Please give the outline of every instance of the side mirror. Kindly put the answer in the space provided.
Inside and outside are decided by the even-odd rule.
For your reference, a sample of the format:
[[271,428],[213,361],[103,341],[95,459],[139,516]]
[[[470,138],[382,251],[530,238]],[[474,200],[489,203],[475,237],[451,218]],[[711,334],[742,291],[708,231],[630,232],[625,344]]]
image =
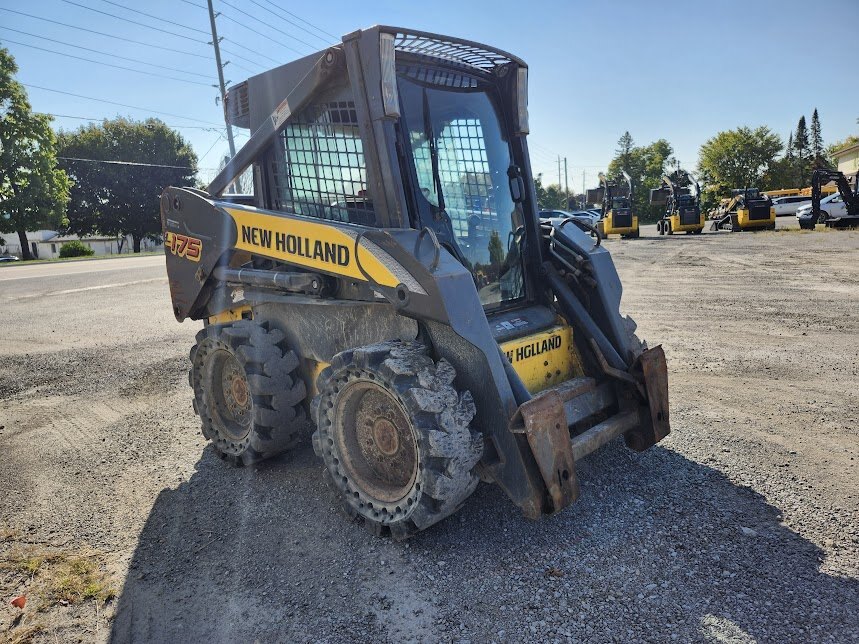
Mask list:
[[507,175],[508,173],[510,193],[512,198],[515,203],[522,203],[525,199],[525,187],[519,166],[512,165],[508,168]]

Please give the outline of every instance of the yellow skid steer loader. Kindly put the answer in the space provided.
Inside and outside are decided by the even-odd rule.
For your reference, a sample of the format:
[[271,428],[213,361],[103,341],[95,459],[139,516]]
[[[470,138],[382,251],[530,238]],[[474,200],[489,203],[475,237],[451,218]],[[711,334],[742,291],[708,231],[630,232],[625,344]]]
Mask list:
[[[620,314],[621,285],[609,254],[582,222],[539,220],[528,153],[527,65],[511,54],[474,42],[407,29],[378,26],[346,35],[338,45],[250,78],[230,90],[225,107],[233,125],[251,130],[251,138],[205,190],[170,187],[160,200],[174,317],[204,321],[191,352],[190,382],[203,433],[223,459],[240,466],[273,456],[295,444],[308,417],[315,426],[312,443],[347,511],[378,533],[407,538],[458,510],[481,480],[499,485],[528,518],[559,512],[579,496],[576,462],[619,435],[634,450],[646,449],[670,433],[666,365],[661,346],[649,349],[634,336],[635,324]],[[229,186],[250,167],[253,177],[253,195],[227,195]]]

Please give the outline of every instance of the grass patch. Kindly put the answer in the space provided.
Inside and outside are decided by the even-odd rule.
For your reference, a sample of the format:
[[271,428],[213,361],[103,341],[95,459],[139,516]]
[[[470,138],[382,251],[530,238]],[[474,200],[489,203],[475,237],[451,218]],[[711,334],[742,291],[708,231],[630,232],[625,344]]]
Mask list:
[[102,603],[114,597],[116,593],[107,582],[106,575],[92,558],[80,556],[66,558],[57,564],[44,578],[48,593],[47,600],[53,603],[60,603],[65,602],[72,604],[92,599]]
[[18,587],[25,586],[28,602],[33,600],[36,611],[44,611],[57,604],[70,605],[92,600],[102,604],[116,596],[116,592],[101,564],[101,557],[97,554],[54,551],[36,547],[12,548],[0,558],[0,569],[10,572],[20,577]]

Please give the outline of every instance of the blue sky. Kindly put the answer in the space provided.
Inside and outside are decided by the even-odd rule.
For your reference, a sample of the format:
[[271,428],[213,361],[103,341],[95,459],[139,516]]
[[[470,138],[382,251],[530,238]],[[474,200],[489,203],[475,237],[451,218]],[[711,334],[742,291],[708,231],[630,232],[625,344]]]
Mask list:
[[[571,189],[593,184],[614,153],[618,137],[628,129],[638,145],[666,137],[684,166],[695,167],[699,145],[718,131],[744,125],[767,125],[786,139],[799,117],[818,107],[827,144],[859,132],[859,85],[856,80],[859,57],[859,0],[783,1],[776,0],[557,2],[540,0],[522,3],[481,0],[436,0],[432,2],[329,0],[322,2],[274,2],[297,16],[280,13],[266,0],[214,0],[227,61],[226,78],[235,82],[260,71],[324,47],[331,38],[370,24],[394,24],[463,37],[497,46],[522,57],[530,66],[531,149],[534,169],[557,181],[556,156],[567,156]],[[208,18],[204,0],[36,0],[0,0],[0,39],[17,58],[23,83],[146,108],[131,109],[28,87],[35,110],[98,119],[119,114],[142,119],[156,109],[176,116],[157,115],[168,124],[186,126],[181,130],[197,151],[204,169],[214,168],[227,149],[220,108],[215,104],[215,65],[207,42]],[[122,70],[75,59],[73,55],[178,78],[197,84]],[[159,69],[46,40],[50,39],[179,70]],[[116,36],[112,38],[9,12],[8,9]],[[122,21],[86,7],[179,34],[173,35]],[[54,124],[70,130],[86,121],[61,117]],[[133,8],[164,20],[154,20],[117,5]],[[28,44],[63,53],[49,54]]]

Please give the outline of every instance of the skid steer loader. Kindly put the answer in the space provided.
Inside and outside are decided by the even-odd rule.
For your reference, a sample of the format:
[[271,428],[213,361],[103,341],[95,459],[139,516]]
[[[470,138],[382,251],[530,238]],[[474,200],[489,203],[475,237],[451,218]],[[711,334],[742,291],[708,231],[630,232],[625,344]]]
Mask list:
[[[663,176],[661,187],[650,190],[650,204],[655,205],[665,205],[665,212],[657,224],[657,231],[659,235],[671,235],[677,232],[684,232],[688,234],[701,234],[705,225],[705,220],[700,208],[700,189],[699,185],[692,175],[686,171],[678,168],[672,174]],[[691,189],[694,185],[694,195]]]
[[600,186],[595,189],[588,189],[586,198],[589,203],[601,203],[602,218],[596,226],[603,238],[616,233],[623,238],[638,238],[640,234],[639,228],[638,217],[633,211],[633,185],[631,177],[626,171],[621,171],[624,181],[616,180],[609,180],[603,172],[599,173]]
[[731,198],[720,205],[717,211],[711,218],[712,222],[710,227],[711,231],[720,231],[724,230],[734,232],[761,230],[775,230],[776,224],[776,214],[771,199],[756,188],[733,189]]
[[[669,434],[667,371],[662,347],[648,348],[634,336],[634,323],[619,314],[621,285],[609,255],[585,224],[574,220],[540,222],[528,155],[527,66],[509,53],[469,41],[405,29],[378,26],[346,35],[337,46],[252,77],[231,89],[225,106],[231,122],[252,132],[249,140],[205,190],[167,187],[160,202],[174,317],[204,321],[190,355],[193,402],[205,435],[224,459],[241,466],[282,452],[297,440],[308,414],[316,427],[311,442],[347,512],[377,533],[406,538],[457,511],[481,480],[498,484],[527,517],[535,519],[561,510],[579,496],[576,462],[621,434],[630,448],[643,451]],[[237,175],[252,167],[253,196],[224,195]]]

